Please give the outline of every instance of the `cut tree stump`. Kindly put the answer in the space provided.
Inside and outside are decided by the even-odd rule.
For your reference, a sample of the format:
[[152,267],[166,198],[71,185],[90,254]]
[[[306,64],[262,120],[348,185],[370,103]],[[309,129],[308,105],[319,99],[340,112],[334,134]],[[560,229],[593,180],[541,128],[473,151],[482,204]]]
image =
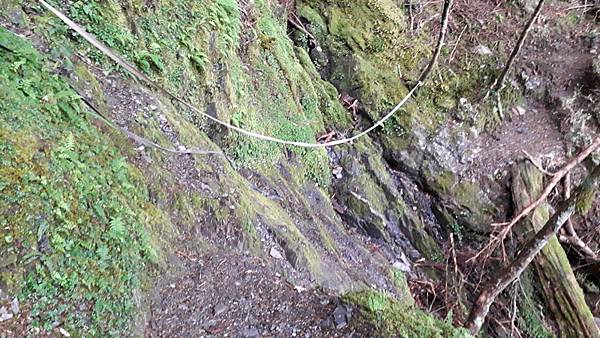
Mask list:
[[[535,258],[533,262],[536,274],[542,288],[542,296],[558,326],[561,337],[587,337],[596,338],[600,337],[600,331],[588,306],[585,301],[583,292],[576,279],[565,252],[555,235]],[[512,175],[513,179],[512,190],[513,199],[516,209],[520,210],[530,204],[542,192],[544,175],[532,164],[525,160],[516,163],[512,168]],[[549,207],[547,203],[543,203],[531,214],[519,224],[518,230],[527,238],[533,235],[542,228],[549,218]]]

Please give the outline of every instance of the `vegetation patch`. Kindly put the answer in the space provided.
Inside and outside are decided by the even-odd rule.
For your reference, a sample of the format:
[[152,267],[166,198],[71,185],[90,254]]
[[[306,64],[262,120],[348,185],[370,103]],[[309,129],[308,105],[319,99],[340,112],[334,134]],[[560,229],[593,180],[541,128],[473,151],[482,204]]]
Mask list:
[[370,290],[363,292],[346,294],[345,300],[358,306],[364,319],[374,325],[378,331],[377,335],[389,337],[405,337],[409,338],[434,337],[439,338],[458,337],[470,337],[464,329],[459,329],[454,327],[451,322],[444,321],[437,319],[423,311],[399,301],[389,294],[380,291]]
[[0,40],[4,48],[0,49],[0,128],[0,225],[2,232],[0,243],[0,283],[10,286],[9,292],[21,294],[20,299],[30,304],[34,326],[49,330],[58,324],[68,331],[83,332],[91,336],[128,336],[140,302],[140,291],[151,275],[150,271],[159,260],[144,225],[153,222],[153,216],[162,214],[148,202],[148,194],[141,176],[120,154],[107,135],[101,133],[83,111],[79,97],[62,79],[48,70],[42,57],[23,40],[0,28]]

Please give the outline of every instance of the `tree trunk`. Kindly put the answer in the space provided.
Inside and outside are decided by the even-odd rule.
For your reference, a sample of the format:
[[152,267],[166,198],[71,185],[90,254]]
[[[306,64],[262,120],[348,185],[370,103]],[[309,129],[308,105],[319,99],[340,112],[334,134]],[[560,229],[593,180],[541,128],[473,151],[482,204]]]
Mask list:
[[[534,259],[533,264],[542,289],[541,293],[558,326],[561,336],[568,337],[599,337],[600,333],[590,310],[585,301],[583,292],[576,279],[567,257],[556,236],[552,235],[548,243]],[[515,208],[519,210],[527,206],[540,194],[543,187],[543,174],[532,164],[528,161],[521,161],[513,166],[512,171],[513,182],[512,187],[512,192]],[[549,206],[544,202],[526,219],[520,223],[518,228],[525,238],[540,230],[549,218]]]
[[[564,224],[575,212],[577,207],[577,203],[595,194],[600,176],[600,166],[597,166],[588,176],[569,199],[561,202],[556,211],[540,230],[530,239],[526,243],[523,248],[512,262],[498,273],[494,275],[490,281],[485,285],[472,307],[469,317],[464,326],[474,335],[478,333],[485,320],[491,305],[499,294],[512,282],[519,277],[535,257],[561,228]],[[597,326],[594,331],[590,332],[588,337],[600,337]],[[587,336],[575,335],[578,337],[585,337]],[[588,332],[582,332],[581,334],[587,334]]]

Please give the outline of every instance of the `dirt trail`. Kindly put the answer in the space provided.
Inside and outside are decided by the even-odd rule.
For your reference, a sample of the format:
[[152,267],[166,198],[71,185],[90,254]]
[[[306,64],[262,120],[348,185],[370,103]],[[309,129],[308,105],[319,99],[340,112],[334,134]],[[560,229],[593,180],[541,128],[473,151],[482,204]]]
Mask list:
[[552,111],[538,104],[533,104],[513,109],[513,118],[503,123],[490,134],[485,134],[475,140],[473,145],[477,154],[466,171],[474,173],[479,177],[496,174],[501,170],[508,167],[516,159],[524,157],[525,153],[529,154],[535,159],[541,159],[543,165],[553,167],[563,162],[565,157],[564,140],[563,134],[559,131],[558,119]]
[[352,325],[353,309],[341,304],[339,300],[316,289],[307,290],[293,285],[286,281],[285,277],[273,271],[263,258],[230,254],[213,254],[197,258],[191,257],[187,260],[185,271],[176,277],[164,279],[157,285],[151,302],[151,318],[146,325],[146,337],[351,337],[356,336],[367,337],[369,329],[361,326],[359,335]]

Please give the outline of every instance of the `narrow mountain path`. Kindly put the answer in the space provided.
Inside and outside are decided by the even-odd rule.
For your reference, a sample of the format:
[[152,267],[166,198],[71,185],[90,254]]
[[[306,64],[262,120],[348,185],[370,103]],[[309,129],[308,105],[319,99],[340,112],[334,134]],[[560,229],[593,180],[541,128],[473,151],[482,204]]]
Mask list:
[[357,321],[356,310],[342,304],[340,300],[317,289],[305,289],[291,284],[280,274],[272,270],[264,259],[244,255],[217,253],[199,257],[187,256],[184,271],[171,278],[165,278],[157,284],[151,302],[151,314],[146,326],[145,333],[147,337],[355,337],[368,337],[369,328],[362,323],[360,335],[352,324]]

